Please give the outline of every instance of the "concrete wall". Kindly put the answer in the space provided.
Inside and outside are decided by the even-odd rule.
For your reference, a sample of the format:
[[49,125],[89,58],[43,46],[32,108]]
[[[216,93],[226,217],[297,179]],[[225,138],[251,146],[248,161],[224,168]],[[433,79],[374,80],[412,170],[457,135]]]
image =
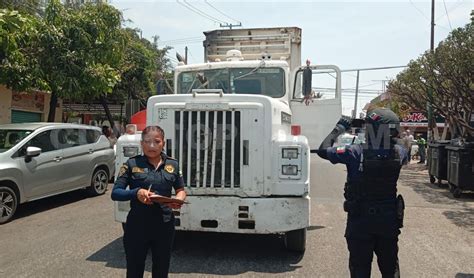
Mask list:
[[[21,110],[23,111],[40,113],[42,114],[41,121],[47,121],[48,114],[49,110],[50,94],[41,92],[36,94],[40,94],[44,99],[41,107],[28,106],[24,103],[20,101],[22,105],[14,104],[16,103],[12,99],[13,92],[1,84],[0,87],[0,124],[4,124],[11,123],[11,110]],[[62,100],[59,100],[56,110],[55,118],[55,122],[62,122]]]

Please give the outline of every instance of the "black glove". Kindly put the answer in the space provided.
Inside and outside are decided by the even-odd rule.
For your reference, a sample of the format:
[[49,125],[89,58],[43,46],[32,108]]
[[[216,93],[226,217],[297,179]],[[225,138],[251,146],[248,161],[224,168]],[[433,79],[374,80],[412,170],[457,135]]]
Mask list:
[[344,131],[349,130],[351,128],[352,122],[352,118],[347,116],[341,116],[341,117],[337,123],[337,125],[339,125],[343,127]]

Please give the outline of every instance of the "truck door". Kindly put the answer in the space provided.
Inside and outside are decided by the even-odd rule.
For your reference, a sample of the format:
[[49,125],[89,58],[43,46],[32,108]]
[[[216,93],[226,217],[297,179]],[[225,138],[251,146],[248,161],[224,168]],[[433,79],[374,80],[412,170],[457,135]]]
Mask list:
[[[341,96],[341,74],[338,67],[330,65],[319,66],[299,67],[293,74],[293,82],[290,83],[292,94],[290,97],[290,105],[292,112],[292,125],[301,125],[301,133],[307,137],[311,149],[316,149],[333,128],[341,116],[342,111]],[[311,90],[309,99],[305,100],[303,92],[305,86],[306,90]],[[303,75],[306,70],[305,77],[311,76],[310,81],[303,82]]]

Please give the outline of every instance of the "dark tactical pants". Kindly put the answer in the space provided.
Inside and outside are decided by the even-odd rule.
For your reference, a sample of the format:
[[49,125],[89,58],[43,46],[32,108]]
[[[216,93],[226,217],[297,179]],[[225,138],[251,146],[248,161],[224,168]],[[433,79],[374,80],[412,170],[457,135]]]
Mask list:
[[394,205],[384,205],[380,203],[377,207],[370,204],[361,204],[356,213],[349,213],[347,223],[345,236],[350,254],[349,259],[349,267],[352,278],[361,278],[370,277],[373,254],[376,253],[378,266],[383,278],[400,277],[398,259],[398,236],[400,233],[400,222],[397,217],[395,206],[391,201],[387,202]]
[[371,269],[373,254],[375,252],[379,268],[383,278],[400,277],[398,259],[397,252],[398,254],[398,236],[385,238],[377,235],[370,235],[369,237],[362,239],[358,239],[346,238],[347,243],[350,254],[349,261],[349,266],[351,277],[354,278],[371,277]]
[[145,263],[148,250],[151,249],[152,257],[152,278],[163,278],[168,277],[168,273],[170,264],[171,251],[175,234],[174,217],[170,221],[166,223],[162,221],[162,217],[157,217],[149,218],[145,222],[144,215],[139,215],[135,216],[129,214],[125,230],[124,239],[123,237],[127,264],[127,278],[142,278],[144,274]]

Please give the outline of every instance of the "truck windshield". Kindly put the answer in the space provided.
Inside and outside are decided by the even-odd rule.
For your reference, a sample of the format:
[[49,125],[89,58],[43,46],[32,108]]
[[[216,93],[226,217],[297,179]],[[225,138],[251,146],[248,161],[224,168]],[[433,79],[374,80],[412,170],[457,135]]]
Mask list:
[[7,151],[14,146],[20,141],[27,136],[33,131],[31,130],[12,130],[0,129],[0,153]]
[[225,94],[249,94],[264,95],[276,98],[283,97],[285,93],[285,87],[284,70],[280,68],[272,68],[268,67],[262,68],[257,67],[255,68],[230,68],[206,70],[183,72],[178,75],[178,94],[183,94],[192,93],[192,89],[222,89]]

